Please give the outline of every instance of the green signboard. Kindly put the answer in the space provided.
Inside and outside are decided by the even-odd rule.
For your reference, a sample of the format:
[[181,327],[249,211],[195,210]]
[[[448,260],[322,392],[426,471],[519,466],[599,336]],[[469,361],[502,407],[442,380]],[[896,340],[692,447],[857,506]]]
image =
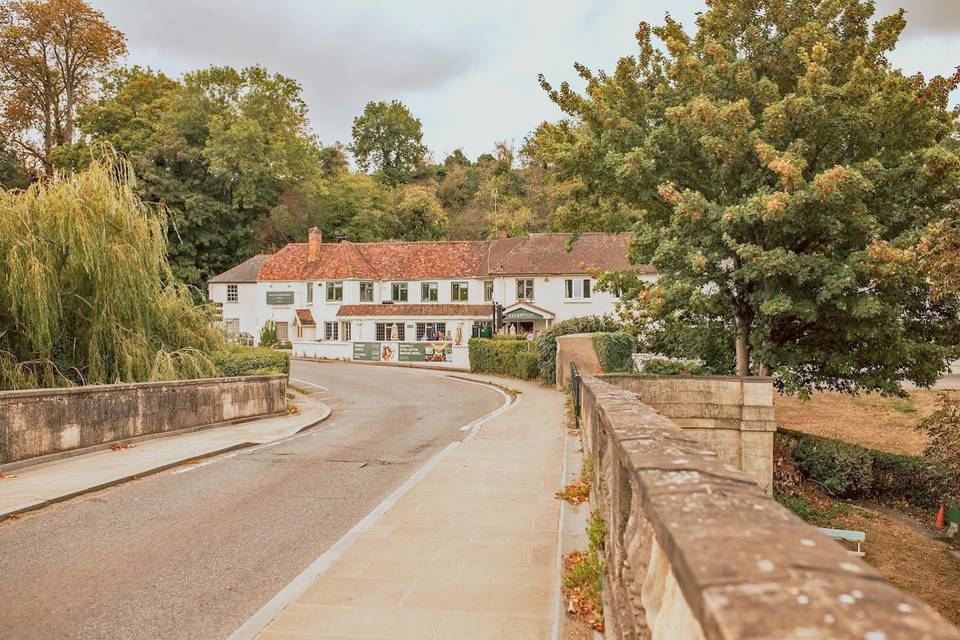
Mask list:
[[266,294],[266,303],[269,305],[285,305],[294,303],[294,291],[268,291]]
[[353,360],[362,361],[380,361],[380,342],[353,342]]
[[401,362],[450,362],[452,353],[452,342],[401,342],[398,346],[398,360]]
[[542,319],[543,316],[533,311],[522,308],[517,308],[503,315],[504,320],[529,320]]

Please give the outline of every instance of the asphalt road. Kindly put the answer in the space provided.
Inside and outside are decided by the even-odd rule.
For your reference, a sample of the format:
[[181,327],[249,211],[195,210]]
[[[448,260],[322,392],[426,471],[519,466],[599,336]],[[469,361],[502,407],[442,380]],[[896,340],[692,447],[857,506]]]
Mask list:
[[329,388],[329,392],[293,382],[314,392],[334,408],[332,418],[313,429],[273,447],[230,458],[183,473],[168,471],[67,501],[0,524],[0,638],[7,640],[38,639],[157,640],[225,638],[439,450],[466,434],[458,428],[499,407],[503,397],[492,389],[448,378],[441,372],[360,365],[295,362],[291,376]]

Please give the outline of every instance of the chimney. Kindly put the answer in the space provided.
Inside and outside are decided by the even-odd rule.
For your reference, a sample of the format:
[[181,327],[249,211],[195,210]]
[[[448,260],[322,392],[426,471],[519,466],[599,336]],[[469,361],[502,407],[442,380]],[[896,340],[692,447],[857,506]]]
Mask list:
[[311,227],[308,232],[308,261],[313,262],[317,261],[319,259],[322,241],[322,232],[316,227]]
[[498,239],[507,239],[508,235],[506,227],[503,225],[498,225],[497,230],[497,235]]

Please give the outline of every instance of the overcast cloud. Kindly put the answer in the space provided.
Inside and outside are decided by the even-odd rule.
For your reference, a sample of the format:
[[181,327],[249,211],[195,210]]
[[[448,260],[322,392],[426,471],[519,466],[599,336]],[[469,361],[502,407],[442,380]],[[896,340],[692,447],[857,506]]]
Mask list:
[[[471,157],[490,150],[499,139],[518,143],[540,122],[561,116],[537,85],[537,74],[543,72],[554,84],[566,79],[579,85],[571,64],[577,60],[594,69],[612,69],[620,56],[635,52],[634,32],[639,21],[660,22],[666,11],[689,26],[703,2],[696,0],[551,0],[463,2],[459,0],[386,1],[351,0],[91,0],[113,24],[127,34],[130,51],[126,63],[150,66],[172,75],[211,65],[243,66],[257,64],[296,79],[302,84],[313,128],[323,142],[349,141],[352,120],[369,100],[401,99],[423,123],[425,141],[437,160],[459,146]],[[902,6],[907,10],[908,28],[891,62],[911,73],[951,74],[960,61],[960,0],[878,0],[878,13],[887,14]]]

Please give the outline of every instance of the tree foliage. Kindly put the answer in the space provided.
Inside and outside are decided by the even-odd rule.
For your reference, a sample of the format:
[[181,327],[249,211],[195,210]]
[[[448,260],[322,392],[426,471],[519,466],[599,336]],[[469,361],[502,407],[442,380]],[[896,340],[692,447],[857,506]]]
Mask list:
[[427,150],[422,141],[422,130],[420,121],[414,117],[403,103],[395,100],[388,102],[369,102],[361,115],[354,119],[352,130],[353,142],[350,149],[359,166],[365,170],[374,169],[388,184],[395,185],[409,181],[424,162]]
[[216,66],[189,74],[177,81],[150,70],[136,67],[114,71],[107,79],[100,99],[82,111],[78,120],[86,140],[56,156],[62,167],[78,167],[90,160],[90,144],[108,142],[129,158],[139,179],[136,188],[145,201],[163,203],[171,212],[169,247],[171,265],[177,277],[196,287],[204,287],[208,278],[235,265],[261,248],[254,229],[281,201],[281,196],[316,180],[321,169],[319,149],[308,128],[305,106],[297,82],[255,66],[240,70]]
[[0,280],[0,389],[139,381],[215,375],[217,371],[206,356],[221,344],[220,333],[211,328],[209,314],[193,302],[186,288],[175,280],[166,259],[166,216],[163,209],[144,206],[131,187],[130,166],[107,158],[65,179],[36,183],[24,191],[0,191],[0,259],[7,276]]
[[954,298],[932,298],[918,250],[922,230],[946,216],[960,189],[960,160],[944,143],[954,130],[956,114],[947,108],[947,81],[906,76],[886,61],[905,25],[903,11],[870,24],[874,3],[861,0],[714,0],[697,20],[697,32],[691,35],[669,16],[661,27],[642,25],[637,34],[638,55],[623,57],[611,75],[576,66],[588,86],[582,96],[565,84],[555,89],[542,79],[543,87],[571,119],[542,134],[541,148],[563,177],[579,179],[599,201],[639,212],[631,259],[655,265],[663,276],[653,285],[637,285],[634,316],[654,332],[681,321],[732,333],[738,374],[774,372],[784,386],[897,391],[903,378],[927,386],[937,379],[960,339]]
[[74,117],[77,109],[89,100],[96,88],[99,76],[112,66],[126,51],[125,36],[108,23],[102,13],[92,8],[82,0],[8,0],[0,5],[0,134],[14,143],[18,151],[38,165],[47,176],[52,175],[53,165],[51,155],[54,149],[74,141]]

